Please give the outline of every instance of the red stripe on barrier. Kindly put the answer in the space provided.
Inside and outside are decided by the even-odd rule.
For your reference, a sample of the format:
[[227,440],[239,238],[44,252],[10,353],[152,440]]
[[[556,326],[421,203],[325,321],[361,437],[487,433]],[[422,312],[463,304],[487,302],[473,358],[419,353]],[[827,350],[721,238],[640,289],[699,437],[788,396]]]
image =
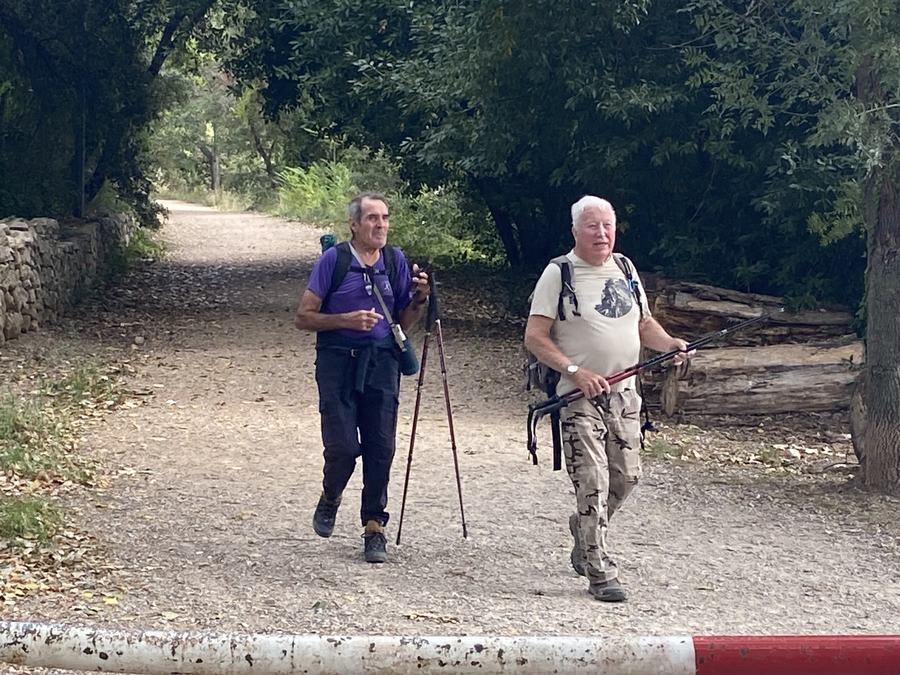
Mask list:
[[888,636],[694,636],[696,675],[900,675],[900,635]]

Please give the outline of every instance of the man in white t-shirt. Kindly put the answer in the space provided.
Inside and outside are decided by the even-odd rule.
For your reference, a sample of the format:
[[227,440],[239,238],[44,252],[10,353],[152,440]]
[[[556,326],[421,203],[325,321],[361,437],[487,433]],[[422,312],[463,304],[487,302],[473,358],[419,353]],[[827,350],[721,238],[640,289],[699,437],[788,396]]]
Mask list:
[[[584,196],[571,207],[574,249],[567,254],[577,303],[563,302],[564,320],[559,320],[562,274],[559,264],[549,263],[536,285],[525,333],[525,346],[543,363],[562,374],[556,391],[561,394],[578,388],[586,395],[562,409],[561,425],[566,466],[576,492],[577,512],[570,517],[570,530],[576,542],[571,557],[574,570],[589,579],[589,592],[600,601],[617,602],[626,600],[615,562],[609,557],[606,538],[610,518],[628,496],[640,478],[640,397],[635,388],[635,377],[612,385],[603,377],[637,364],[642,346],[659,351],[685,350],[687,342],[669,335],[651,315],[644,293],[632,293],[633,284],[641,282],[633,271],[631,284],[613,256],[616,233],[616,216],[611,203],[596,196]],[[683,361],[691,355],[686,352],[675,360]]]

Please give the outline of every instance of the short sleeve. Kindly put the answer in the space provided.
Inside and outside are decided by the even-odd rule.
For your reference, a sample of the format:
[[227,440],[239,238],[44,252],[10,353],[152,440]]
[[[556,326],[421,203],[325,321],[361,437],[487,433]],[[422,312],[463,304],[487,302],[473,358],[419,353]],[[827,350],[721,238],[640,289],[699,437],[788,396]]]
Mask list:
[[562,287],[561,268],[554,263],[550,263],[544,270],[536,285],[533,294],[529,315],[538,315],[553,319],[557,319],[559,297]]
[[337,257],[337,247],[331,247],[321,254],[314,264],[309,279],[307,289],[317,296],[320,300],[324,300],[330,288],[332,277],[336,263]]

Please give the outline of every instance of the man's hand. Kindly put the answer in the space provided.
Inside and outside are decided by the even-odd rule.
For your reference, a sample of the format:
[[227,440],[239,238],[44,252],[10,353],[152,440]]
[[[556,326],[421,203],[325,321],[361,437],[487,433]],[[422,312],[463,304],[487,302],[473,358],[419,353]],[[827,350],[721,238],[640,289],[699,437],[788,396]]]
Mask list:
[[354,330],[370,332],[380,320],[385,318],[373,310],[358,310],[356,311],[343,314],[345,320],[345,324],[344,328]]
[[687,351],[688,344],[685,340],[678,338],[672,338],[672,342],[669,351],[678,350],[681,352],[674,357],[673,361],[676,366],[686,362],[696,354],[696,350]]
[[417,264],[413,264],[412,270],[411,281],[413,292],[412,301],[418,305],[424,304],[428,297],[430,292],[429,282],[427,273],[421,270]]
[[574,375],[570,376],[587,399],[592,399],[604,393],[610,393],[610,386],[606,379],[600,375],[583,367],[581,367]]

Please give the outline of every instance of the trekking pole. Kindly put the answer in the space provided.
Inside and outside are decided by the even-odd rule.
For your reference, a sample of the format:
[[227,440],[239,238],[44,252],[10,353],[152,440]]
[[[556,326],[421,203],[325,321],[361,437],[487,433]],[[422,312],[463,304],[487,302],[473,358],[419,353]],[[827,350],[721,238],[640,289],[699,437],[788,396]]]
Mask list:
[[442,331],[434,273],[428,276],[431,287],[430,297],[434,304],[434,319],[444,394],[455,474],[460,508],[463,538],[467,538],[467,530],[464,511],[462,491],[457,449],[453,423],[443,340]]
[[422,351],[422,355],[416,390],[416,396],[406,468],[401,507],[396,540],[396,544],[400,545],[404,514],[414,448],[419,412],[430,338],[432,327],[435,322],[436,308],[436,301],[432,291],[429,300],[426,317],[426,329]]
[[[762,315],[741,322],[732,326],[706,334],[687,344],[683,350],[677,349],[656,356],[646,361],[630,367],[605,378],[610,385],[623,381],[641,372],[661,365],[681,354],[699,349],[730,334],[744,329],[755,324],[765,322],[770,319],[770,315]],[[577,389],[558,396],[568,404],[584,397],[584,393]]]
[[[768,321],[773,317],[767,314],[742,321],[732,326],[708,333],[687,344],[684,349],[677,349],[661,354],[606,377],[606,381],[611,385],[627,379],[643,371],[660,366],[679,355],[702,348],[711,343],[750,326]],[[534,465],[538,464],[536,449],[537,442],[536,431],[537,423],[544,415],[555,413],[567,405],[586,396],[579,388],[554,396],[546,400],[529,405],[527,436],[527,446]]]

